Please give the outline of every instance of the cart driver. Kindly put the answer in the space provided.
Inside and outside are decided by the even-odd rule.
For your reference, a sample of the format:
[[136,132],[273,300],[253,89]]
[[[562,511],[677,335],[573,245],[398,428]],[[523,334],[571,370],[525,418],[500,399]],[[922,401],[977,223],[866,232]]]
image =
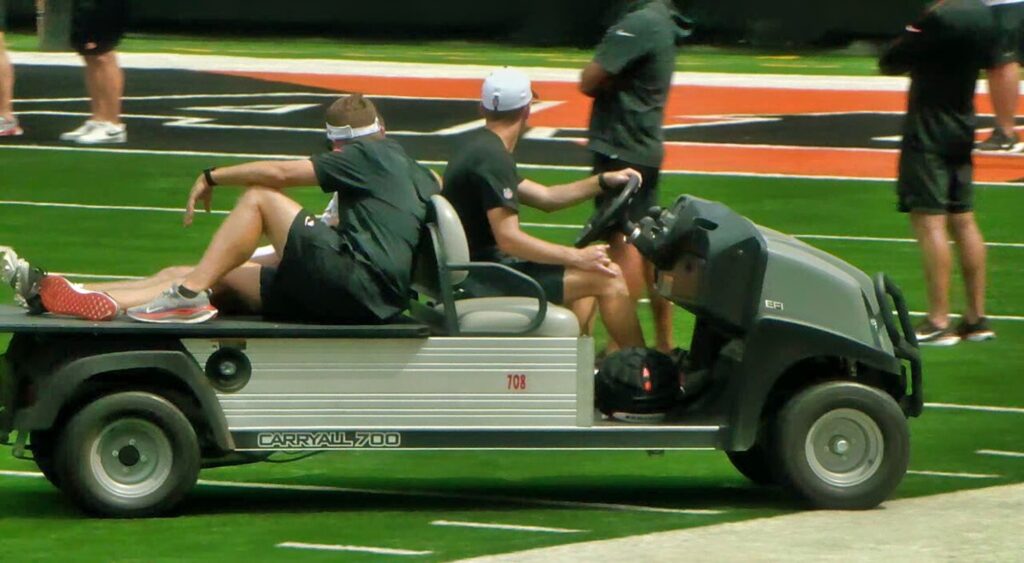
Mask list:
[[[530,80],[521,71],[505,68],[494,72],[484,81],[482,92],[482,111],[487,125],[460,146],[444,173],[445,196],[456,210],[465,228],[472,260],[503,263],[537,280],[550,302],[569,304],[579,319],[584,333],[588,332],[595,301],[612,340],[619,347],[644,347],[640,325],[621,270],[609,258],[606,244],[580,249],[554,244],[529,235],[520,228],[519,203],[548,212],[562,209],[593,198],[604,191],[622,188],[637,172],[630,169],[607,173],[551,188],[519,176],[513,154],[517,142],[526,129],[533,97]],[[493,280],[477,275],[466,281],[463,287],[474,295],[503,294]]]
[[[272,319],[348,324],[376,324],[389,321],[407,308],[414,251],[423,230],[429,197],[439,192],[438,177],[406,155],[398,143],[385,137],[383,122],[372,102],[357,93],[337,100],[327,111],[327,134],[335,150],[305,160],[256,162],[204,171],[195,181],[188,200],[184,222],[189,226],[199,202],[209,211],[215,186],[240,186],[246,188],[235,207],[214,236],[199,264],[180,278],[161,276],[125,284],[78,286],[59,276],[44,276],[7,248],[0,259],[4,281],[13,285],[21,300],[43,307],[46,311],[93,320],[111,320],[124,310],[130,318],[145,322],[197,323],[213,318],[221,307],[236,312],[260,313]],[[320,221],[282,192],[288,188],[315,185],[338,197],[338,223],[334,228]],[[276,267],[249,260],[263,236],[268,239],[281,259]]]

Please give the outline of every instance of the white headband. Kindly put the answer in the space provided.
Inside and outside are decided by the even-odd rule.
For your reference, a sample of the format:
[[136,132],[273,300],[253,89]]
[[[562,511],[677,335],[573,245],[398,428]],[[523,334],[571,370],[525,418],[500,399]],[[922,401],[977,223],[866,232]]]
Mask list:
[[350,140],[380,132],[382,129],[380,123],[379,118],[375,118],[374,122],[367,126],[354,128],[348,125],[342,126],[332,126],[330,123],[326,124],[326,134],[328,139],[332,141],[337,141]]

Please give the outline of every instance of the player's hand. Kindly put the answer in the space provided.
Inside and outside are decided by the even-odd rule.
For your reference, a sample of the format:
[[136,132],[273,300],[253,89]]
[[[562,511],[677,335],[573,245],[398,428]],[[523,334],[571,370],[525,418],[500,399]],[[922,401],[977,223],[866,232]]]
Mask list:
[[601,273],[613,277],[617,276],[617,271],[612,268],[612,262],[608,255],[608,245],[593,245],[581,249],[577,249],[575,258],[572,265],[581,270]]
[[204,208],[208,213],[211,211],[213,187],[208,184],[203,174],[200,174],[193,186],[189,196],[183,221],[185,227],[190,226],[193,222],[197,202],[202,202]]
[[630,168],[612,172],[607,172],[603,173],[603,177],[605,185],[617,190],[621,189],[627,185],[631,178],[635,178],[639,181],[638,186],[642,184],[642,176],[640,172]]

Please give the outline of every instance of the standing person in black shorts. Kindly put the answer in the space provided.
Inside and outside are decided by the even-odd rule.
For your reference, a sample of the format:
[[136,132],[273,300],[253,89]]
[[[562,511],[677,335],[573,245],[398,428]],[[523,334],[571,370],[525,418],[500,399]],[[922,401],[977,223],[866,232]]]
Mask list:
[[[928,316],[915,330],[921,344],[949,346],[964,340],[987,340],[995,337],[985,318],[986,247],[973,212],[973,172],[972,153],[976,123],[974,97],[979,71],[991,64],[994,21],[988,8],[979,0],[944,0],[933,5],[880,57],[880,69],[887,74],[910,73],[911,83],[907,113],[903,128],[898,185],[898,209],[908,215],[923,255],[928,299]],[[947,233],[951,233],[959,249],[961,269],[966,288],[967,308],[960,326],[953,328],[949,320],[949,288],[952,260]]]
[[990,6],[996,23],[996,34],[994,58],[987,72],[990,98],[995,112],[996,124],[990,137],[978,145],[978,150],[989,151],[1020,152],[1022,145],[1015,129],[1015,120],[1019,96],[1020,78],[1020,64],[1024,55],[1024,0],[984,0]]
[[5,0],[0,0],[0,137],[18,136],[23,133],[13,112],[13,98],[14,70],[7,54],[4,33],[6,29],[6,9]]
[[116,48],[125,32],[128,16],[128,0],[74,0],[72,19],[71,43],[74,48],[82,57],[85,64],[85,84],[90,100],[91,116],[83,125],[60,136],[60,140],[86,145],[126,143],[127,139],[126,125],[121,121],[121,107],[124,88],[124,74],[118,63]]
[[[75,286],[59,275],[40,277],[38,271],[8,248],[0,248],[0,270],[4,282],[14,286],[20,302],[33,305],[37,294],[45,311],[93,320],[111,320],[126,308],[128,317],[142,322],[197,323],[213,318],[221,307],[274,319],[350,324],[376,324],[389,321],[408,307],[413,257],[424,228],[429,197],[440,192],[436,175],[410,158],[397,143],[385,137],[383,122],[372,103],[357,94],[338,99],[327,112],[327,133],[336,150],[304,160],[255,162],[204,171],[196,180],[189,197],[184,223],[191,224],[197,202],[209,207],[215,185],[245,186],[246,190],[214,236],[199,264],[177,281],[155,276],[150,284],[129,283],[122,287]],[[303,210],[299,204],[282,193],[285,188],[318,185],[327,193],[338,194],[338,223],[333,228]],[[264,235],[273,245],[280,260],[274,267],[250,260]]]
[[[591,63],[582,71],[580,91],[594,99],[589,128],[589,148],[593,153],[595,174],[632,167],[643,175],[642,188],[628,211],[629,219],[636,221],[647,213],[649,208],[658,204],[657,187],[664,154],[662,129],[665,108],[670,90],[678,45],[690,34],[689,22],[674,10],[669,0],[629,0],[629,12],[607,31]],[[654,314],[658,349],[667,352],[673,348],[672,306],[653,289],[654,271],[634,247],[626,242],[624,235],[616,235],[609,241],[611,258],[622,267],[634,299],[638,299],[646,285]]]
[[[491,74],[484,82],[481,102],[486,126],[458,149],[445,170],[443,195],[452,203],[464,226],[472,260],[503,263],[537,280],[550,302],[570,305],[579,319],[583,333],[587,333],[595,299],[610,337],[620,347],[644,347],[642,331],[621,270],[608,258],[606,245],[597,245],[581,249],[554,244],[522,232],[519,220],[520,203],[549,212],[565,208],[595,197],[604,190],[617,190],[639,173],[632,170],[613,172],[550,188],[520,177],[512,154],[521,136],[526,130],[533,96],[529,79],[523,72],[503,68]],[[463,285],[473,296],[504,294],[491,280],[472,276]]]

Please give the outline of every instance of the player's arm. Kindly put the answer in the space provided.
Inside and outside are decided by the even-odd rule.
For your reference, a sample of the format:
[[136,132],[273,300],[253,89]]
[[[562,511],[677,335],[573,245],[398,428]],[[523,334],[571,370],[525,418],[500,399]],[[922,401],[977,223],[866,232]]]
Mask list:
[[[617,190],[626,185],[631,177],[641,178],[640,173],[632,169],[605,173],[567,184],[548,187],[530,180],[523,180],[518,186],[519,199],[528,206],[547,212],[551,212],[563,209],[593,198],[605,190]],[[602,177],[605,188],[602,188]]]
[[607,253],[607,245],[597,245],[579,249],[555,244],[532,236],[522,231],[517,211],[505,207],[496,207],[487,211],[488,220],[499,249],[505,254],[521,259],[544,264],[554,264],[603,273],[612,276],[616,275],[610,266],[611,261]]
[[916,66],[927,61],[934,56],[936,32],[934,28],[934,19],[928,14],[919,21],[913,24],[907,25],[903,33],[885,49],[879,60],[879,68],[882,73],[888,75],[898,75],[910,72]]
[[613,76],[605,70],[600,64],[595,61],[591,61],[583,70],[581,74],[579,87],[581,92],[588,97],[596,97],[601,91],[609,86]]
[[635,14],[626,17],[608,30],[596,50],[594,58],[582,71],[579,86],[581,92],[590,97],[597,97],[602,91],[615,87],[615,77],[637,60],[648,54],[650,47],[646,39],[646,30],[647,24],[642,16]]
[[293,160],[291,161],[258,161],[229,167],[206,170],[197,177],[190,192],[184,219],[185,226],[192,224],[196,205],[200,201],[207,212],[211,211],[214,186],[262,186],[277,189],[300,186],[309,186],[318,184],[313,164],[310,160]]

